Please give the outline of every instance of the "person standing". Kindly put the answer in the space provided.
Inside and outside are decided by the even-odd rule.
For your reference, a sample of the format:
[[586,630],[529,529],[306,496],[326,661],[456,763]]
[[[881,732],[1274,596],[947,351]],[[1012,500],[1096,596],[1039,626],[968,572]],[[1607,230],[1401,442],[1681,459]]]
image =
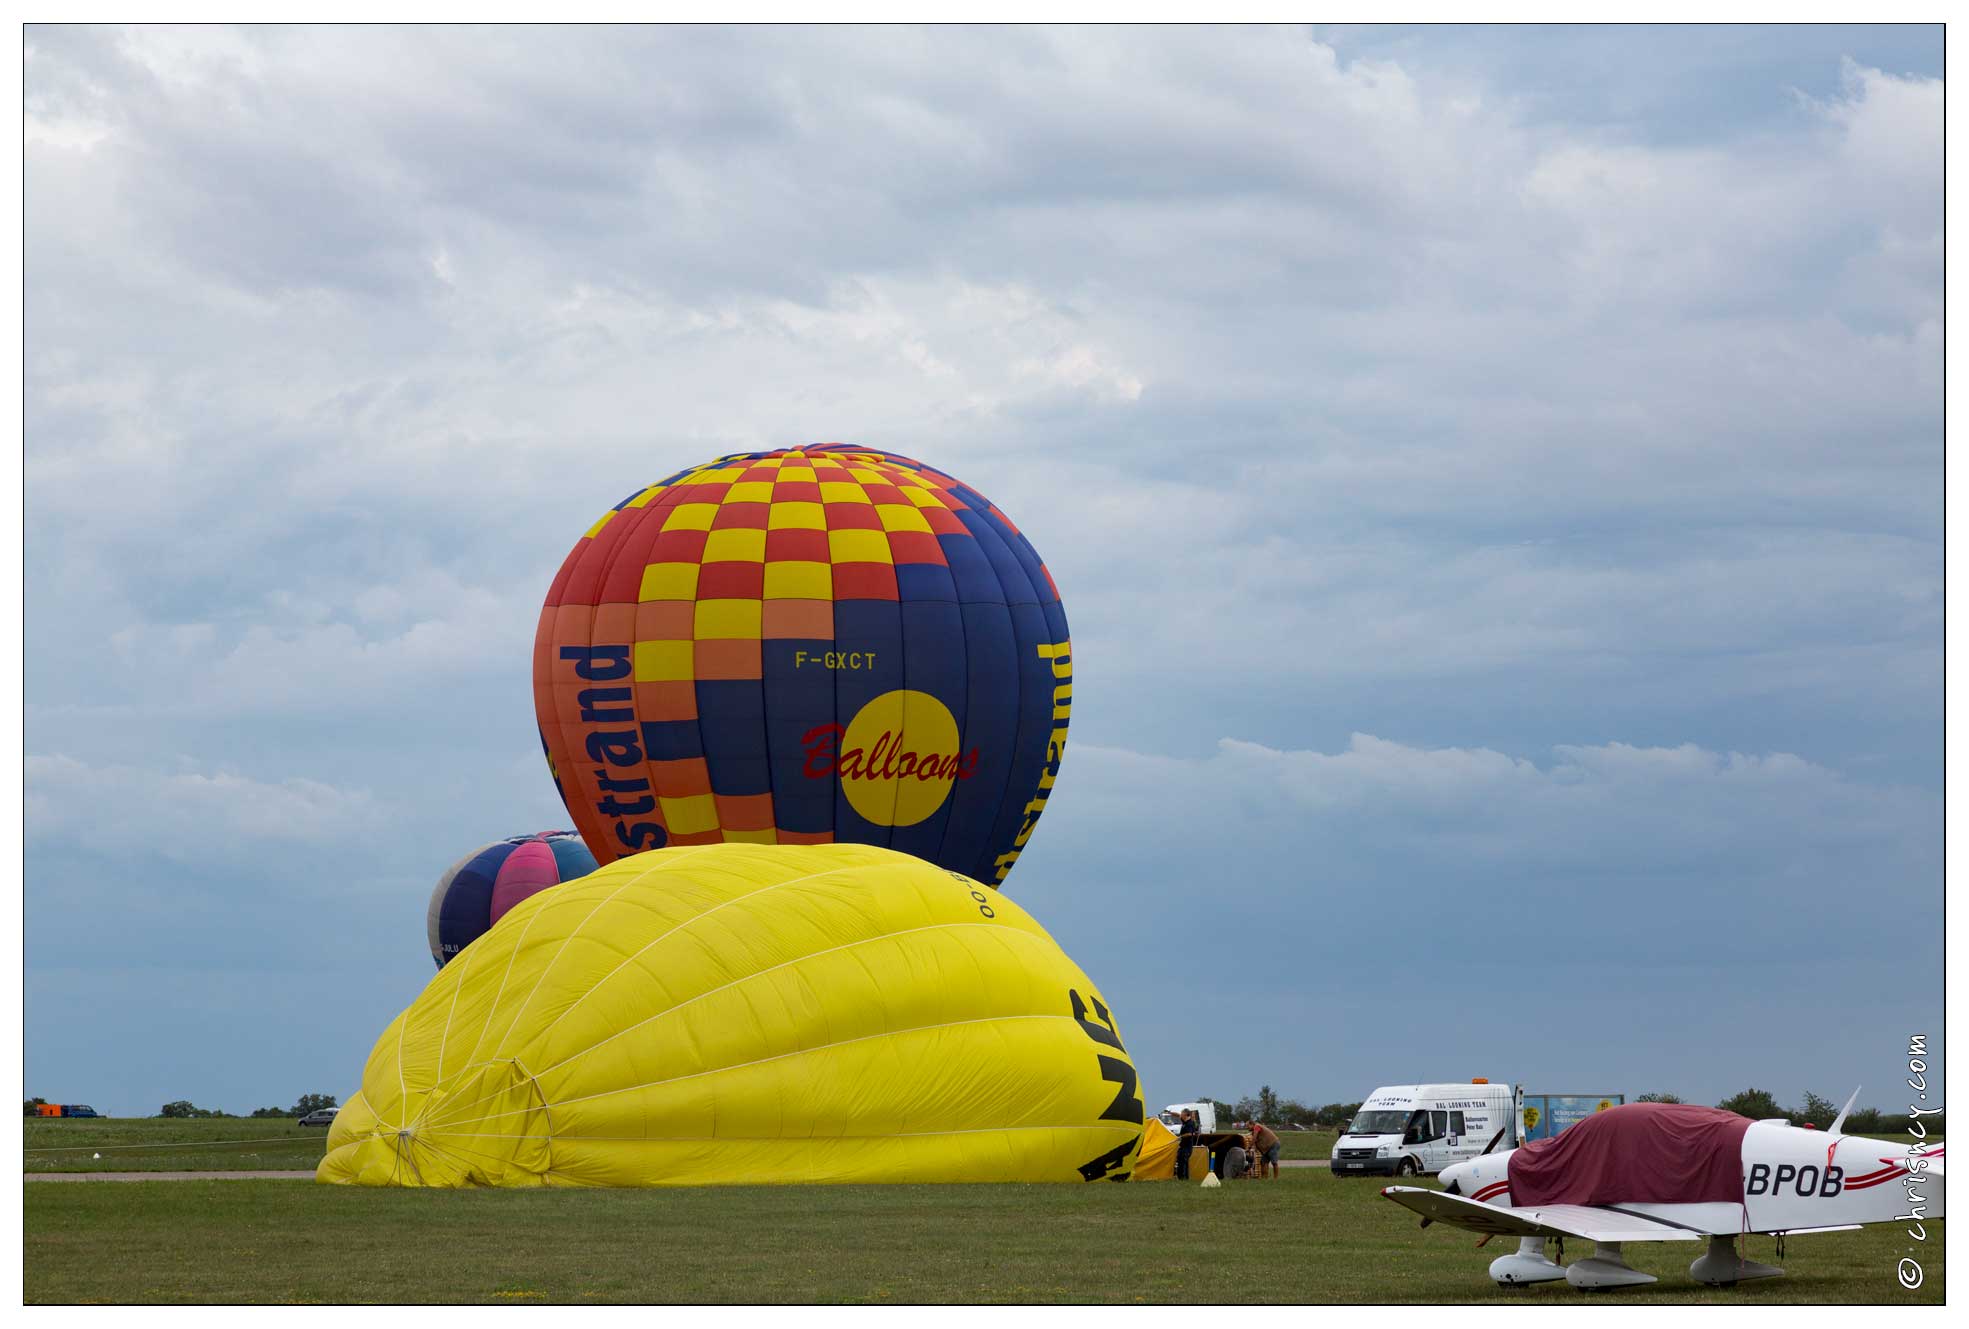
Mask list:
[[1258,1161],[1257,1174],[1261,1179],[1277,1179],[1281,1146],[1279,1138],[1264,1122],[1254,1121],[1251,1132],[1254,1152]]
[[1192,1109],[1185,1108],[1181,1111],[1177,1147],[1177,1156],[1175,1174],[1178,1180],[1189,1180],[1189,1160],[1200,1134],[1200,1124],[1196,1114]]

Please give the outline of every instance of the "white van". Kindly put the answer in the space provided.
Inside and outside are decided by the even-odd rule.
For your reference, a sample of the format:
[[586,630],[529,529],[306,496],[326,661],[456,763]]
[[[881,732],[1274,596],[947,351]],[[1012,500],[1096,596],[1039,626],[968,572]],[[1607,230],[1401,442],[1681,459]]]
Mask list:
[[1180,1112],[1188,1108],[1197,1114],[1200,1132],[1204,1134],[1214,1133],[1217,1129],[1214,1106],[1204,1102],[1169,1104],[1157,1116],[1172,1133],[1180,1133]]
[[1338,1137],[1331,1153],[1331,1171],[1337,1176],[1388,1174],[1407,1176],[1436,1173],[1453,1163],[1478,1156],[1502,1130],[1500,1149],[1518,1145],[1521,1088],[1479,1080],[1463,1083],[1386,1086],[1375,1090],[1362,1104],[1351,1124]]

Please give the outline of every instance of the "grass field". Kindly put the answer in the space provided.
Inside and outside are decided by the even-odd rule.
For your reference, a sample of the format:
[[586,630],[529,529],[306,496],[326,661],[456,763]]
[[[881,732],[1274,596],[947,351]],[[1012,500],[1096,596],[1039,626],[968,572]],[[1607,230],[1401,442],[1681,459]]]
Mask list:
[[30,1172],[151,1171],[206,1171],[312,1169],[324,1154],[327,1129],[299,1127],[293,1119],[159,1119],[155,1118],[29,1119],[24,1124],[24,1170]]
[[[691,1190],[413,1192],[357,1190],[284,1181],[30,1184],[24,1188],[25,1298],[30,1302],[1243,1302],[1522,1301],[1565,1306],[1582,1298],[1565,1285],[1499,1291],[1483,1275],[1499,1244],[1478,1252],[1471,1235],[1439,1226],[1421,1232],[1414,1216],[1380,1199],[1376,1182],[1336,1180],[1323,1169],[1287,1169],[1278,1183],[1239,1183],[1213,1190],[1173,1183],[1061,1186],[738,1187]],[[1896,1226],[1790,1239],[1786,1278],[1723,1293],[1686,1281],[1696,1245],[1631,1245],[1630,1261],[1665,1281],[1605,1298],[1626,1302],[1941,1302],[1941,1223],[1919,1249]],[[196,1157],[222,1157],[231,1167],[305,1165],[321,1152],[243,1163],[210,1142],[249,1135],[231,1122],[49,1123],[104,1131],[90,1143],[158,1130],[190,1132]],[[1903,1293],[1893,1280],[1896,1260],[1914,1251],[1928,1277],[1916,1293]],[[1752,1238],[1750,1255],[1771,1261],[1772,1239]],[[119,1155],[89,1165],[129,1170]]]

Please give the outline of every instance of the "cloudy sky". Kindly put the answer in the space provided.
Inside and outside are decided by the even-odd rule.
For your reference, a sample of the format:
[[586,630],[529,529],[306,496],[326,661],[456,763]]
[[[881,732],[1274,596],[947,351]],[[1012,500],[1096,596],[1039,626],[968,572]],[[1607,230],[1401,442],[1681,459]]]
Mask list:
[[1275,1089],[1321,1103],[1397,1081],[1486,1075],[1549,1091],[1820,1094],[1894,1105],[1907,1034],[1942,1032],[1942,46],[1939,28],[1649,29],[27,29],[25,73],[26,1090],[131,1113],[180,1097],[236,1111],[354,1087],[371,1041],[429,978],[424,903],[438,872],[479,842],[565,822],[534,735],[528,647],[552,571],[595,516],[638,486],[722,452],[840,439],[917,455],[983,490],[1031,536],[1059,583],[1075,633],[1074,740],[1047,815],[1007,886],[1107,990],[1154,1101]]

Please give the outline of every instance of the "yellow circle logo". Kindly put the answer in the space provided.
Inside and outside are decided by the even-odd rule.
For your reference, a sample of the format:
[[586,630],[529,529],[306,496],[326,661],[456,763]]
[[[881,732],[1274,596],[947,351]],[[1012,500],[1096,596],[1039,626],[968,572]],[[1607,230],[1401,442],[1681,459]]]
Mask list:
[[914,690],[895,690],[877,696],[862,707],[847,726],[820,726],[803,737],[808,754],[803,772],[813,779],[836,774],[851,806],[865,820],[879,825],[906,826],[922,822],[944,804],[955,782],[973,775],[978,761],[978,748],[960,752],[958,728],[948,708],[933,695]]

